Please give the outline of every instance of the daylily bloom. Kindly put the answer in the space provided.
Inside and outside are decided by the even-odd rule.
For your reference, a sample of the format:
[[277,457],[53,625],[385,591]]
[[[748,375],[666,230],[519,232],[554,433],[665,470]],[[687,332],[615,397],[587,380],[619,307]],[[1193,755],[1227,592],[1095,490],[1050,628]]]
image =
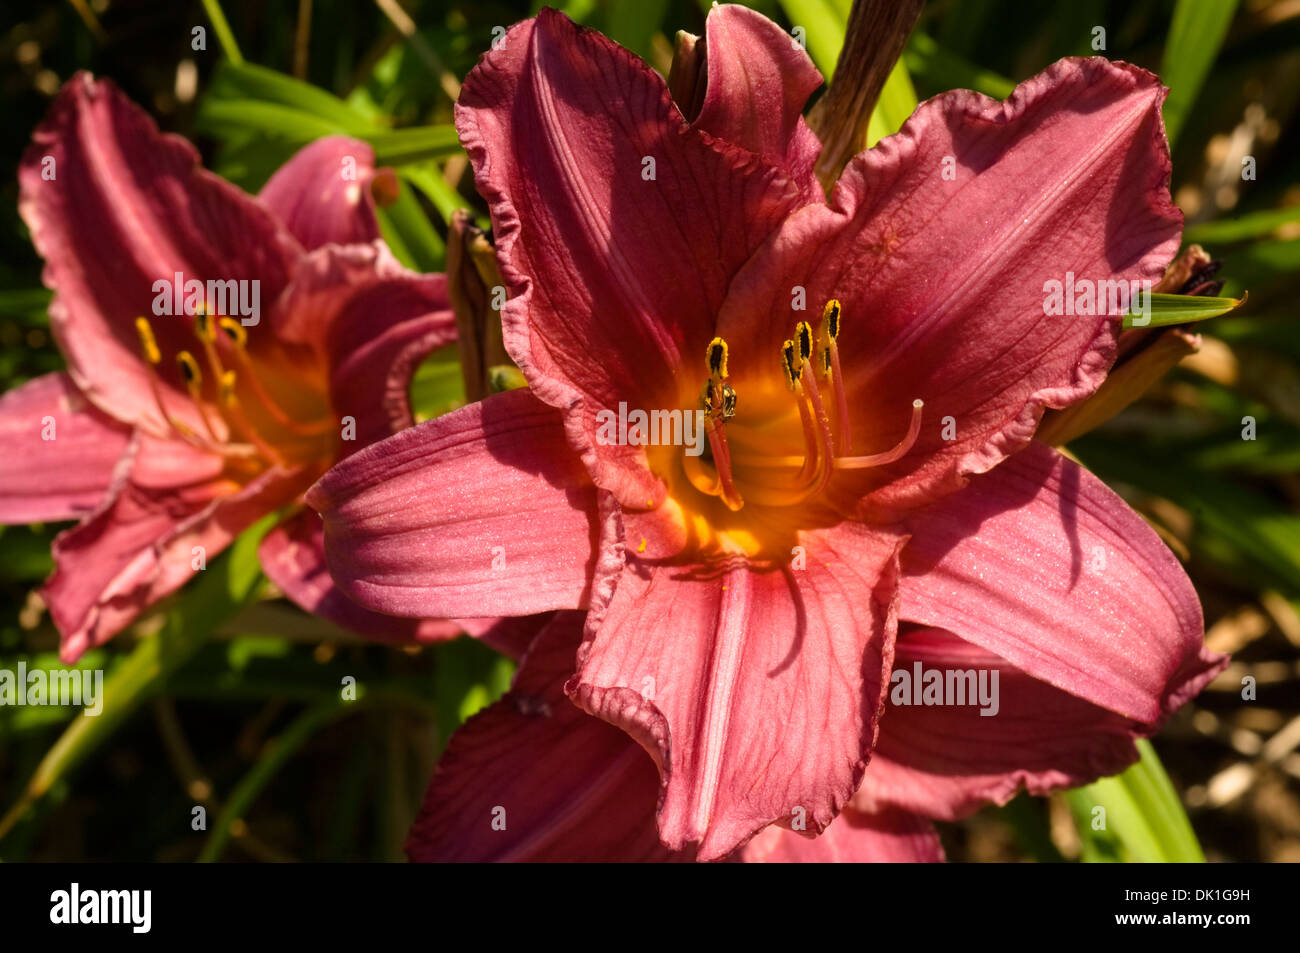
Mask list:
[[[1186,575],[1152,530],[1087,470],[1031,439],[1045,407],[1067,407],[1096,391],[1113,359],[1119,323],[1113,316],[1045,314],[1044,283],[1072,272],[1093,280],[1158,281],[1178,248],[1182,217],[1170,202],[1160,82],[1144,70],[1099,58],[1062,60],[1019,86],[1004,104],[961,90],[924,102],[899,132],[851,160],[827,198],[812,177],[818,147],[799,114],[820,75],[777,26],[744,8],[717,6],[707,20],[706,90],[676,104],[662,79],[624,49],[550,11],[515,26],[465,80],[456,123],[492,216],[502,274],[512,296],[503,309],[504,346],[530,383],[399,434],[338,464],[307,495],[324,519],[328,564],[341,589],[366,607],[399,615],[516,615],[554,609],[587,610],[580,640],[540,636],[525,657],[510,704],[535,722],[518,757],[489,768],[517,729],[490,712],[453,744],[411,845],[417,857],[435,848],[463,856],[594,856],[657,850],[615,817],[571,825],[592,800],[633,811],[626,743],[564,707],[568,702],[622,730],[649,753],[658,776],[658,842],[708,861],[747,850],[800,853],[780,828],[841,839],[863,829],[877,855],[935,854],[925,817],[955,817],[1026,787],[1036,793],[1112,773],[1136,758],[1133,737],[1149,734],[1227,662],[1203,649],[1200,605]],[[889,702],[891,671],[909,661],[1003,672],[1001,710],[995,718],[957,707],[898,708]],[[702,410],[708,451],[608,442],[601,415],[623,405],[646,412]],[[460,798],[465,765],[493,799]],[[507,803],[505,828],[487,806]]]
[[[149,605],[177,589],[238,534],[267,513],[289,506],[336,460],[413,422],[407,396],[410,375],[424,354],[456,337],[443,276],[413,274],[395,260],[380,237],[371,191],[392,188],[391,170],[376,170],[369,145],[346,138],[324,138],[303,149],[274,175],[256,199],[201,168],[194,146],[176,135],[165,135],[111,83],[81,74],[65,85],[22,161],[20,210],[44,259],[53,331],[69,369],[31,381],[0,398],[0,428],[7,452],[0,464],[0,519],[7,523],[80,519],[54,542],[56,569],[44,591],[68,662],[117,633]],[[318,518],[301,509],[266,536],[259,554],[271,580],[301,605],[353,628],[393,638],[440,638],[461,631],[451,623],[391,619],[360,609],[335,589],[324,569]],[[230,305],[258,302],[255,315]]]

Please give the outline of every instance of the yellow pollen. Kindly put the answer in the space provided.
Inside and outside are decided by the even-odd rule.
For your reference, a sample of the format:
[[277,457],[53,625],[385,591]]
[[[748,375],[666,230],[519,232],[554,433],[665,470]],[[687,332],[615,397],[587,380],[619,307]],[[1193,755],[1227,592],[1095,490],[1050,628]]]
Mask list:
[[158,365],[161,361],[161,354],[149,322],[143,317],[137,317],[135,323],[143,354],[147,362],[152,365]]
[[796,326],[796,336],[798,347],[799,362],[801,363],[810,359],[812,354],[813,337],[810,325],[806,322],[801,321]]
[[220,396],[223,404],[229,406],[237,401],[235,392],[236,378],[235,370],[226,370],[221,374],[219,384]]
[[247,339],[247,335],[243,326],[238,322],[228,317],[224,317],[219,320],[218,325],[227,335],[238,348],[242,348],[246,345]]
[[194,324],[195,332],[200,341],[206,343],[211,343],[215,338],[215,332],[213,328],[212,315],[206,308],[202,308],[195,312],[194,319]]
[[190,352],[182,351],[177,354],[176,359],[179,368],[191,393],[197,392],[202,382],[202,376],[198,363]]
[[722,402],[720,415],[720,419],[724,421],[729,420],[736,415],[737,403],[737,393],[730,383],[724,381],[722,388]]
[[838,338],[840,318],[842,307],[841,302],[837,299],[831,299],[826,302],[823,311],[823,326],[830,339],[834,341]]
[[783,367],[786,378],[787,388],[792,391],[796,390],[802,375],[802,362],[796,362],[795,343],[791,339],[783,342],[781,350]]
[[727,362],[728,358],[728,346],[722,337],[716,337],[709,343],[707,354],[707,362],[711,378],[722,379],[728,376]]

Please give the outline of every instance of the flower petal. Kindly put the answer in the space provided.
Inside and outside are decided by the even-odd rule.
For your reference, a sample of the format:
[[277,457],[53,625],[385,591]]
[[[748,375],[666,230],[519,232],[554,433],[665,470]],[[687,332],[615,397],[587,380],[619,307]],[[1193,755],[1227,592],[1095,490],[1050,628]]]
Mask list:
[[813,839],[773,825],[759,833],[741,850],[739,859],[747,863],[926,863],[943,862],[944,853],[935,828],[927,819],[904,811],[886,810],[876,813],[868,813],[846,807],[824,832]]
[[576,674],[565,689],[581,707],[624,728],[656,757],[665,789],[659,813],[661,839],[673,850],[699,840],[701,860],[722,858],[768,823],[803,819],[809,831],[823,830],[857,786],[872,745],[894,638],[898,537],[854,523],[803,535],[807,569],[760,567],[736,559],[695,565],[659,555],[662,513],[626,516],[627,562],[620,574],[599,579]]
[[507,391],[405,431],[353,454],[326,474],[308,494],[307,501],[324,518],[326,551],[330,570],[344,593],[364,607],[388,614],[429,618],[520,615],[584,605],[597,534],[596,492],[565,440],[560,414],[523,390]]
[[790,171],[792,178],[814,190],[815,195],[824,198],[813,172],[821,144],[803,120],[802,111],[812,93],[824,80],[804,48],[776,24],[756,11],[734,3],[713,6],[706,20],[706,54],[707,84],[700,113],[691,119],[694,127],[760,155]]
[[[990,803],[1005,804],[1022,789],[1038,796],[1118,773],[1138,758],[1133,738],[1150,732],[1146,727],[1036,679],[996,655],[940,629],[905,629],[898,639],[890,696],[875,753],[854,803],[858,808],[876,810],[892,807],[947,821],[963,817]],[[942,705],[918,704],[926,674],[932,670],[964,696],[946,695]],[[975,683],[965,676],[948,673],[974,673]],[[979,696],[981,681],[986,694]]]
[[370,186],[375,174],[373,149],[366,142],[346,137],[332,136],[317,140],[301,149],[269,179],[258,196],[307,250],[315,249],[327,244],[369,243],[381,237]]
[[331,377],[331,402],[337,417],[352,416],[356,422],[355,440],[343,443],[343,453],[352,452],[415,424],[409,397],[411,379],[421,361],[436,348],[456,340],[456,323],[448,301],[445,275],[407,275],[379,280],[350,296],[333,319],[329,336]]
[[[134,323],[136,317],[153,315],[156,281],[166,281],[168,299],[177,272],[187,281],[258,281],[260,306],[269,307],[283,288],[302,249],[259,202],[200,167],[197,150],[180,136],[160,134],[152,120],[108,81],[96,81],[83,72],[66,83],[21,162],[19,209],[46,264],[43,281],[56,293],[50,307],[51,327],[69,363],[69,375],[92,403],[125,423],[139,423],[158,437],[169,432],[153,398]],[[165,382],[170,412],[198,431],[203,428],[173,361],[178,350],[198,348],[189,317],[175,316],[151,322],[164,360],[158,369]],[[249,348],[261,347],[263,336],[252,333]]]
[[236,535],[264,515],[289,502],[304,489],[301,473],[269,470],[243,487],[221,476],[221,461],[175,441],[168,443],[137,433],[129,477],[124,471],[101,508],[77,526],[57,536],[53,547],[56,568],[42,592],[63,638],[60,656],[69,663],[129,625],[144,609],[176,590],[194,575],[198,546],[205,562],[219,553]]
[[326,565],[323,528],[319,516],[310,510],[304,510],[270,530],[259,546],[260,562],[269,579],[291,600],[305,610],[361,635],[397,644],[442,641],[462,634],[463,628],[457,621],[401,618],[370,611],[354,603],[338,589],[329,575]]
[[653,761],[626,734],[572,706],[561,689],[565,678],[572,672],[574,653],[581,639],[584,614],[564,611],[539,634],[526,655],[509,694],[472,718],[452,738],[437,768],[406,846],[414,861],[604,861],[665,860],[674,858],[659,842],[653,819],[658,785]]
[[1149,730],[1194,694],[1227,664],[1227,658],[1204,650],[1201,606],[1185,572],[1152,529],[1099,479],[1051,449],[1035,442],[951,497],[912,516],[907,525],[914,535],[903,553],[902,619],[946,629],[1051,685],[1138,722]]
[[1095,391],[1112,359],[1118,322],[1104,315],[1047,315],[1047,281],[1067,282],[1067,271],[1089,282],[1159,280],[1178,245],[1182,217],[1167,193],[1170,162],[1159,109],[1165,93],[1154,75],[1128,65],[1095,58],[1062,60],[1020,86],[1005,104],[966,90],[946,93],[920,106],[900,132],[851,160],[826,207],[811,204],[793,215],[736,279],[719,322],[719,332],[732,342],[733,383],[743,398],[770,385],[779,347],[793,327],[792,289],[804,288],[810,309],[833,297],[843,303],[839,349],[855,423],[854,452],[866,455],[894,445],[907,428],[914,398],[925,402],[920,438],[910,453],[889,467],[859,472],[854,500],[875,485],[874,504],[897,511],[961,487],[967,474],[983,472],[1029,440],[1044,406],[1065,406]]
[[679,406],[678,371],[693,380],[705,377],[705,350],[731,275],[800,198],[796,185],[785,173],[754,155],[687,126],[661,78],[627,51],[549,9],[534,19],[516,25],[467,77],[456,111],[457,126],[491,210],[503,275],[513,295],[502,311],[506,347],[542,401],[566,410],[574,446],[585,447],[594,481],[624,501],[662,500],[664,488],[646,467],[643,448],[596,445],[596,414],[625,400],[640,408]]
[[54,373],[37,378],[0,396],[0,444],[7,449],[0,461],[0,523],[10,524],[76,519],[94,510],[103,500],[112,483],[114,474],[128,447],[131,431],[86,402],[66,373]]

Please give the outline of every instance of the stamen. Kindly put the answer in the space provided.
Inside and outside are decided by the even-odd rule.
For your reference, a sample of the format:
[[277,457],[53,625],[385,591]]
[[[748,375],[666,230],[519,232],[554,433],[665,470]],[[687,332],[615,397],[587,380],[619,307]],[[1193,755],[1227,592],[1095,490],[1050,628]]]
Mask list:
[[698,461],[686,464],[688,479],[700,490],[711,495],[719,495],[730,510],[737,511],[745,505],[733,482],[731,461],[724,423],[735,415],[738,399],[735,389],[726,381],[727,371],[728,347],[724,339],[716,336],[707,347],[706,356],[709,375],[701,390],[701,402],[705,417],[705,426],[716,474],[716,481],[709,480]]
[[247,338],[247,334],[242,324],[228,317],[224,317],[219,320],[218,325],[226,334],[235,347],[242,348],[246,347]]
[[785,373],[787,388],[793,392],[798,392],[800,380],[802,373],[802,363],[795,360],[795,346],[792,340],[787,339],[783,342],[781,350],[783,369]]
[[718,496],[721,492],[721,481],[716,470],[710,467],[698,456],[686,455],[683,459],[683,467],[688,479],[695,488],[705,495]]
[[203,346],[205,358],[213,377],[217,381],[220,403],[224,407],[228,402],[227,385],[233,395],[234,374],[225,370],[215,347],[216,335],[211,313],[204,308],[195,312],[195,332]]
[[897,445],[889,450],[877,454],[854,457],[840,457],[835,460],[835,467],[839,469],[860,469],[880,466],[895,462],[908,453],[915,443],[919,435],[923,406],[923,400],[915,399],[912,404],[912,414],[907,432]]
[[[803,367],[805,387],[804,392],[811,403],[817,425],[814,434],[819,452],[817,462],[816,477],[805,498],[824,489],[831,476],[834,454],[834,441],[830,424],[810,362],[805,358]],[[811,350],[811,332],[809,328],[809,350]]]
[[806,453],[802,460],[802,468],[796,479],[799,485],[812,478],[819,461],[820,444],[802,385],[804,363],[796,359],[796,346],[794,340],[788,339],[782,343],[781,351],[782,365],[786,380],[787,388],[795,394],[803,429]]
[[233,370],[227,370],[222,373],[219,378],[219,393],[221,402],[223,406],[227,406],[233,403],[237,403],[237,396],[235,392],[236,374]]
[[716,336],[709,344],[707,354],[707,362],[711,378],[718,380],[725,379],[728,375],[727,365],[728,353],[728,347],[724,339]]
[[841,302],[837,299],[831,299],[826,302],[823,311],[823,325],[830,340],[835,342],[839,337],[840,319],[842,308]]
[[723,421],[729,420],[735,416],[737,407],[737,393],[730,383],[724,381],[722,387],[722,396],[720,418]]
[[838,299],[831,299],[824,305],[822,322],[820,327],[823,376],[829,379],[836,406],[837,442],[837,453],[843,457],[851,453],[851,426],[846,395],[839,360],[837,341],[839,335],[842,306]]
[[189,351],[182,350],[176,355],[176,360],[190,396],[193,402],[197,408],[209,438],[215,443],[220,442],[209,416],[202,392],[202,376],[198,363]]
[[143,355],[149,365],[157,365],[161,363],[161,354],[149,322],[142,316],[136,318],[135,324],[140,341]]
[[738,511],[744,507],[744,501],[738,492],[732,479],[730,455],[725,433],[725,428],[713,418],[706,418],[706,431],[719,481],[720,496],[731,511]]
[[798,357],[800,365],[808,361],[812,355],[813,337],[811,327],[807,322],[801,321],[796,326],[796,340],[798,347]]
[[[140,341],[142,353],[148,369],[147,374],[152,395],[161,418],[183,441],[199,449],[229,458],[248,458],[256,455],[256,447],[246,444],[220,443],[214,436],[210,439],[196,433],[189,427],[171,415],[164,402],[156,368],[161,362],[161,354],[149,322],[143,317],[137,317],[135,324]],[[197,363],[189,352],[183,352],[176,357],[181,371],[193,398],[195,393],[194,382],[201,382]],[[211,432],[211,425],[200,401],[195,397],[207,429]]]
[[196,397],[201,385],[202,379],[200,370],[196,361],[188,351],[182,351],[177,354],[176,360],[181,373],[192,396]]
[[285,460],[277,450],[263,439],[248,419],[239,402],[236,387],[236,371],[228,370],[221,375],[219,383],[220,398],[227,413],[239,431],[258,451],[267,461],[281,466],[285,466]]
[[317,424],[309,425],[300,424],[282,410],[262,385],[247,353],[247,334],[245,328],[238,322],[228,317],[222,317],[217,324],[226,334],[234,349],[239,371],[252,388],[258,403],[270,413],[277,423],[294,433],[305,436],[315,436],[331,430],[334,426],[332,421],[324,420]]
[[215,332],[212,321],[212,314],[203,307],[195,312],[194,319],[194,327],[196,335],[203,343],[209,344],[215,340]]

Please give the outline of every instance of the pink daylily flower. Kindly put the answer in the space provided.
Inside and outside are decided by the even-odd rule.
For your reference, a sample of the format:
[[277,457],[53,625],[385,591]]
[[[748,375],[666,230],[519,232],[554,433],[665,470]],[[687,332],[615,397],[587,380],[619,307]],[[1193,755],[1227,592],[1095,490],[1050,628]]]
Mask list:
[[[50,311],[53,334],[68,362],[68,371],[41,377],[0,397],[0,429],[7,452],[0,464],[0,522],[81,520],[54,542],[56,568],[44,591],[68,663],[121,630],[151,604],[177,589],[244,529],[268,513],[292,505],[331,464],[353,450],[413,423],[406,387],[422,356],[456,336],[442,275],[416,275],[398,264],[380,238],[370,188],[379,172],[367,143],[343,138],[324,138],[299,151],[254,198],[201,168],[195,148],[179,136],[165,135],[112,84],[81,74],[65,85],[20,165],[20,210],[46,263],[44,282],[55,292]],[[352,628],[393,639],[448,637],[461,630],[456,624],[387,618],[360,608],[338,592],[325,570],[319,519],[301,509],[266,536],[259,553],[270,579],[299,604]],[[260,313],[220,313],[207,297],[207,281],[237,281]],[[178,309],[170,289],[177,275],[203,283],[204,300]]]
[[[1044,314],[1044,282],[1070,273],[1096,280],[1158,280],[1178,249],[1182,218],[1168,195],[1170,161],[1159,109],[1165,92],[1151,73],[1099,58],[1062,60],[1019,86],[1005,104],[962,90],[924,102],[899,132],[851,160],[828,197],[810,187],[817,145],[798,114],[819,76],[775,24],[746,9],[722,5],[708,17],[706,90],[676,103],[664,81],[627,51],[549,10],[514,27],[465,80],[456,121],[492,215],[503,275],[513,295],[502,311],[506,346],[530,384],[401,433],[338,464],[307,495],[324,520],[328,565],[341,589],[366,607],[398,615],[513,615],[566,609],[526,654],[512,697],[469,724],[448,751],[410,845],[414,857],[685,856],[800,859],[811,855],[935,859],[938,848],[926,817],[955,817],[1023,788],[1038,793],[1115,772],[1136,758],[1133,738],[1150,734],[1227,663],[1203,648],[1201,608],[1187,576],[1151,528],[1088,471],[1031,438],[1045,408],[1070,406],[1096,391],[1114,357],[1118,320]],[[1000,715],[951,707],[908,709],[889,703],[891,671],[912,661],[1003,673]],[[704,411],[708,452],[610,441],[601,414],[619,409]],[[650,754],[658,798],[632,796],[651,774],[626,737]],[[490,807],[510,800],[516,821],[497,831]],[[638,825],[657,802],[657,841]]]

